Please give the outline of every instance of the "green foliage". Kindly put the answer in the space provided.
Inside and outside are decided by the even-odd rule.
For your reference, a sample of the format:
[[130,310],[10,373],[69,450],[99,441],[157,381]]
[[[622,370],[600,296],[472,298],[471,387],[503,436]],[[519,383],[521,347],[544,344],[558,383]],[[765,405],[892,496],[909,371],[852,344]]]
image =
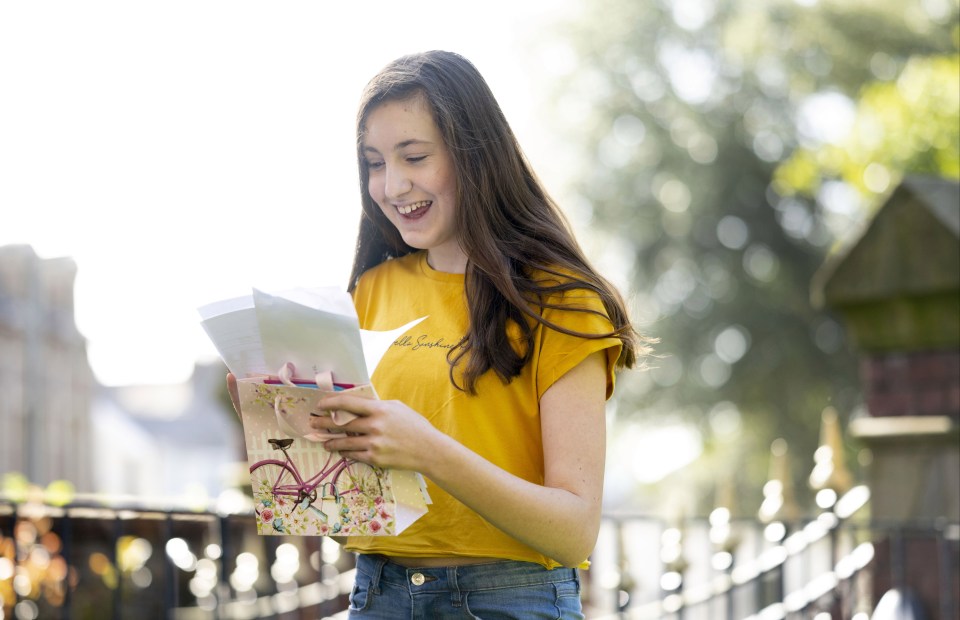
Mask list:
[[[859,218],[860,203],[839,191],[827,201],[787,189],[821,187],[823,179],[845,169],[846,158],[860,162],[859,177],[875,160],[893,172],[931,156],[940,172],[956,165],[954,134],[941,131],[950,109],[926,119],[939,128],[907,146],[893,140],[876,148],[889,156],[881,162],[839,147],[818,151],[810,146],[839,133],[838,118],[820,112],[815,103],[860,118],[866,109],[889,110],[890,87],[903,81],[913,103],[899,114],[926,113],[950,98],[951,84],[944,82],[931,101],[925,88],[952,68],[910,59],[955,53],[956,6],[948,5],[936,17],[925,14],[919,1],[822,2],[642,2],[619,0],[585,3],[583,13],[570,20],[553,47],[559,70],[552,114],[571,142],[582,146],[584,162],[571,181],[577,216],[618,241],[609,247],[628,247],[634,312],[646,333],[660,340],[651,372],[624,374],[619,383],[618,417],[658,424],[675,417],[695,426],[706,443],[702,460],[714,482],[718,474],[736,476],[747,512],[759,505],[772,441],[782,436],[790,445],[796,480],[805,480],[813,464],[821,412],[831,405],[846,419],[860,402],[856,358],[836,317],[810,304],[810,283],[836,236]],[[944,147],[934,156],[923,145],[942,142]],[[698,494],[709,503],[713,493],[703,489]]]
[[880,196],[885,195],[904,173],[918,173],[960,179],[960,53],[947,56],[919,57],[910,59],[895,81],[876,81],[866,84],[861,90],[855,116],[849,134],[838,144],[815,145],[798,149],[776,169],[774,185],[779,193],[815,196],[826,179],[840,179],[858,190],[868,204],[877,204]]

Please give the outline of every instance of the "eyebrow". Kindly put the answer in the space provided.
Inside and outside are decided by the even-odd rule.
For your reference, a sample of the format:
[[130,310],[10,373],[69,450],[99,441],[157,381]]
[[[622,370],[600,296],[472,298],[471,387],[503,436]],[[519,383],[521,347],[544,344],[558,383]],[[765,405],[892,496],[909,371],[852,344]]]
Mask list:
[[[396,144],[393,150],[400,150],[409,146],[418,145],[429,145],[434,143],[426,140],[416,139],[409,139]],[[374,147],[367,145],[363,145],[362,150],[376,153],[380,152]]]

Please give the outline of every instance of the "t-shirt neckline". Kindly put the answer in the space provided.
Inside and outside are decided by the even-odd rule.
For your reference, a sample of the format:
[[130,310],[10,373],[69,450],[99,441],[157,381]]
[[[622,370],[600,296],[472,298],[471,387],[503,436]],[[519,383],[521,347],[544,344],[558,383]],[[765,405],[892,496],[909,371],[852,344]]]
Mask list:
[[437,281],[463,284],[465,274],[459,273],[453,273],[437,271],[430,266],[427,260],[427,252],[423,249],[419,254],[419,262],[421,273],[429,278]]

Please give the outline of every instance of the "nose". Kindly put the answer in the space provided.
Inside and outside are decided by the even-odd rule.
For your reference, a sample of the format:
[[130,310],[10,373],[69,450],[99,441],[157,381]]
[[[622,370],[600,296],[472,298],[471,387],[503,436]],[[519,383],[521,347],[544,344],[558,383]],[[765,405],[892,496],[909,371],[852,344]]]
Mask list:
[[385,173],[385,194],[387,198],[393,200],[401,197],[412,189],[412,183],[402,166],[387,166]]

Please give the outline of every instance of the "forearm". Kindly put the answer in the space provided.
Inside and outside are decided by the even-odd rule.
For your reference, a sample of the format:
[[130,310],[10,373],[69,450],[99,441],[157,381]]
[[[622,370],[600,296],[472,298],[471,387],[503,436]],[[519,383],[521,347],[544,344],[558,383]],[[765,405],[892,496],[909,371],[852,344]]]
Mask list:
[[448,436],[437,431],[428,441],[420,471],[435,484],[501,530],[532,548],[566,566],[575,566],[587,558],[595,543],[599,527],[601,484],[590,490],[592,496],[584,497],[566,489],[537,484],[520,478],[502,469]]

